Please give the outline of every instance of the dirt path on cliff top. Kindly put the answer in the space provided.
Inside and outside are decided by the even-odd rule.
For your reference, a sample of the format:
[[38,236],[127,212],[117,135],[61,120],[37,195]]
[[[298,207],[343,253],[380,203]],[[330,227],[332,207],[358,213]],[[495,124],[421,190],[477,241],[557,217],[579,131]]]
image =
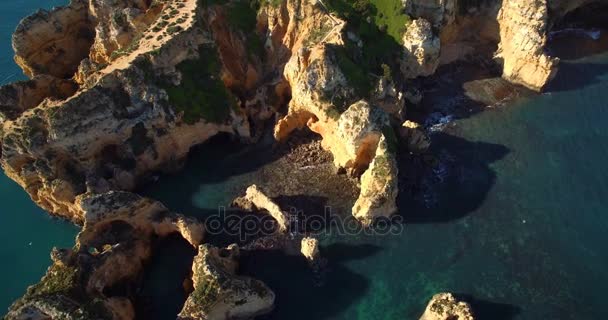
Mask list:
[[[137,57],[141,55],[162,47],[165,44],[174,36],[166,30],[175,22],[175,27],[181,27],[180,33],[190,28],[194,23],[194,17],[197,4],[197,0],[175,0],[168,2],[159,15],[156,21],[149,26],[142,34],[136,49],[125,55],[121,56],[114,60],[105,68],[98,72],[102,75],[108,74],[116,70],[122,70],[128,68]],[[167,23],[157,32],[152,31],[154,27],[163,21]],[[162,16],[174,10],[178,12],[170,15],[170,19],[162,20]],[[178,20],[187,16],[180,24]],[[163,36],[159,41],[158,37],[162,35]]]

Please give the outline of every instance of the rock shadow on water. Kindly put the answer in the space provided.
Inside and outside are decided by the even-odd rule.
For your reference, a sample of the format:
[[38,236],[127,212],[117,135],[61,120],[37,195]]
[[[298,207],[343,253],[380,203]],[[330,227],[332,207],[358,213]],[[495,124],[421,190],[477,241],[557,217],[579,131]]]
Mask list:
[[481,299],[478,299],[470,295],[464,294],[456,294],[457,300],[466,302],[470,304],[476,320],[511,320],[516,318],[522,311],[520,307],[511,304],[499,303]]
[[446,132],[441,132],[433,135],[433,143],[430,151],[433,164],[430,166],[418,157],[413,157],[401,162],[400,192],[397,201],[405,223],[445,223],[465,217],[478,209],[485,200],[487,195],[495,183],[498,175],[489,165],[504,158],[511,151],[503,145],[485,142],[471,141]]
[[156,246],[156,250],[143,277],[143,287],[139,288],[136,303],[136,311],[137,319],[156,320],[162,320],[175,319],[182,308],[191,288],[189,282],[192,263],[197,251],[186,240],[176,233],[160,240]]
[[559,70],[553,80],[546,86],[546,91],[549,92],[574,91],[601,82],[600,78],[608,75],[608,64],[590,63],[578,63],[575,61],[562,61],[559,65]]
[[303,256],[289,256],[277,251],[251,252],[241,258],[241,272],[246,275],[252,276],[265,282],[276,293],[276,308],[271,314],[257,318],[262,320],[279,319],[305,320],[312,319],[329,319],[340,314],[343,310],[359,301],[365,294],[370,286],[369,280],[365,276],[353,272],[343,265],[347,261],[367,258],[379,252],[380,247],[369,245],[334,244],[321,248],[323,257],[328,260],[324,283],[320,287],[315,280],[316,276]]

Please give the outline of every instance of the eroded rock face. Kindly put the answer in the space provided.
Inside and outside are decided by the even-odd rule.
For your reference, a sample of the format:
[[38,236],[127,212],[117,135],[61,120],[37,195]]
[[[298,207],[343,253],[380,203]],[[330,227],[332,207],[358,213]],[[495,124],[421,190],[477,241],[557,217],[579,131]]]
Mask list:
[[[156,25],[150,27],[137,48],[116,58],[105,68],[94,68],[78,75],[82,86],[73,95],[71,82],[57,79],[50,76],[39,76],[28,82],[6,86],[0,89],[0,100],[5,118],[2,133],[2,158],[0,162],[7,175],[21,185],[38,205],[53,214],[83,223],[82,211],[75,203],[78,196],[86,192],[103,193],[112,190],[130,190],[151,172],[178,169],[192,146],[199,144],[220,132],[247,134],[247,125],[235,105],[234,98],[219,80],[222,65],[201,17],[208,13],[193,0],[167,7],[166,11],[187,11],[189,15],[170,18],[181,23],[171,36],[158,40],[152,36]],[[110,4],[105,2],[95,2],[96,14],[101,14],[100,6]],[[195,95],[192,90],[198,90],[199,99],[195,101],[182,97]],[[145,3],[130,3],[126,4],[143,6],[141,11],[145,10]],[[37,29],[34,18],[30,18],[33,30]],[[197,104],[195,112],[191,104]],[[200,92],[206,94],[201,99]],[[193,73],[194,66],[199,68]]]
[[125,192],[109,192],[103,194],[82,196],[77,200],[86,218],[83,230],[79,234],[73,249],[55,249],[51,255],[53,263],[39,283],[28,288],[27,293],[12,305],[6,319],[135,319],[135,314],[132,302],[126,294],[128,290],[124,291],[116,289],[136,286],[143,272],[145,264],[152,255],[155,240],[176,233],[180,235],[195,248],[203,241],[204,225],[194,219],[170,212],[160,203]]
[[15,51],[15,60],[27,76],[31,77],[42,74],[52,75],[58,78],[70,78],[76,71],[81,60],[87,56],[95,35],[88,11],[88,1],[82,0],[72,0],[68,6],[55,8],[50,11],[41,10],[34,14],[22,20],[13,35],[13,47]]
[[44,99],[48,98],[54,100],[63,100],[73,95],[78,88],[76,84],[70,80],[59,79],[48,75],[39,75],[30,80],[10,84],[0,88],[0,121],[3,122],[7,120],[15,120],[24,112],[39,105]]
[[276,220],[278,225],[281,232],[285,232],[288,230],[290,222],[289,214],[285,212],[269,197],[260,190],[256,185],[251,185],[253,186],[248,187],[246,191],[245,199],[250,202],[259,209],[265,210]]
[[[293,54],[285,66],[284,75],[291,89],[291,98],[288,114],[277,122],[274,134],[277,141],[284,141],[292,131],[306,127],[322,136],[322,147],[332,153],[335,166],[349,169],[353,175],[360,175],[366,171],[377,154],[383,154],[376,150],[382,137],[392,131],[386,112],[359,98],[360,93],[355,90],[341,69],[338,62],[344,42],[344,22],[336,17],[330,18],[322,11],[310,15],[311,19],[327,25],[319,26],[324,30],[328,30],[319,43],[304,43],[302,39],[310,35],[311,30],[306,29],[298,35],[286,34],[281,40],[291,45]],[[356,205],[353,209],[353,214],[367,223],[373,219],[372,214],[388,215],[394,212],[395,205],[379,204],[382,198],[389,202],[395,200],[391,197],[377,197],[373,206],[384,209],[370,211],[371,205]],[[363,182],[360,200],[366,202],[362,197],[368,198],[373,197],[374,190],[381,190]],[[387,174],[394,175],[396,181],[396,170],[390,170]],[[395,156],[386,154],[393,160]],[[303,3],[302,7],[311,6]],[[294,17],[289,16],[288,22]],[[279,47],[278,43],[272,46]]]
[[498,17],[501,40],[498,55],[503,59],[503,77],[514,83],[520,84],[535,90],[541,90],[556,74],[558,60],[550,57],[544,53],[547,38],[549,14],[547,5],[545,0],[537,0],[535,1],[504,1]]
[[219,320],[224,319],[249,319],[270,312],[274,306],[275,293],[262,282],[248,277],[235,275],[238,266],[239,250],[238,245],[232,245],[226,248],[218,248],[208,245],[201,245],[193,263],[193,279],[194,290],[189,296],[178,318],[186,320],[201,319]]
[[440,41],[439,37],[433,34],[432,25],[426,20],[421,18],[413,21],[408,28],[403,37],[404,56],[401,62],[401,72],[408,78],[415,78],[419,76],[428,76],[434,74],[439,64],[440,50]]
[[301,254],[312,264],[317,262],[321,257],[319,249],[319,243],[318,239],[311,237],[304,237],[301,241]]
[[473,313],[469,304],[465,302],[457,301],[455,297],[450,293],[440,293],[433,296],[420,320],[475,320]]

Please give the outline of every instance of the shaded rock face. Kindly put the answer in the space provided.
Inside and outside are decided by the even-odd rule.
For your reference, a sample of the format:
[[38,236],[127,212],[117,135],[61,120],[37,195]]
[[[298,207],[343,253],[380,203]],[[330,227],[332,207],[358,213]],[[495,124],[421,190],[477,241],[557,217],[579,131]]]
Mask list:
[[475,320],[469,303],[457,301],[455,297],[450,293],[440,293],[433,296],[420,320]]
[[203,241],[204,228],[202,223],[184,216],[170,212],[160,203],[125,192],[111,192],[102,194],[81,196],[77,201],[86,218],[83,230],[79,233],[73,249],[54,249],[52,255],[53,263],[39,283],[28,288],[27,293],[10,307],[7,319],[135,319],[135,314],[129,288],[134,288],[144,272],[145,263],[150,259],[156,239],[166,237],[172,234],[179,234],[195,248]]
[[189,320],[198,319],[249,319],[270,312],[274,306],[275,293],[262,282],[248,277],[235,275],[238,267],[239,249],[235,244],[225,248],[217,248],[206,244],[199,246],[199,251],[193,262],[193,280],[194,290],[187,299],[177,319]]
[[88,15],[87,1],[81,0],[73,0],[68,6],[56,8],[50,11],[42,10],[22,20],[13,35],[13,47],[15,51],[15,60],[27,76],[31,77],[42,74],[46,74],[61,78],[70,78],[76,71],[81,60],[87,56],[95,35],[93,27]]
[[4,86],[0,88],[0,121],[13,120],[17,119],[23,112],[39,105],[44,99],[48,98],[52,100],[62,100],[67,98],[74,94],[78,88],[76,84],[70,80],[59,79],[48,75],[39,75],[31,80],[19,82]]

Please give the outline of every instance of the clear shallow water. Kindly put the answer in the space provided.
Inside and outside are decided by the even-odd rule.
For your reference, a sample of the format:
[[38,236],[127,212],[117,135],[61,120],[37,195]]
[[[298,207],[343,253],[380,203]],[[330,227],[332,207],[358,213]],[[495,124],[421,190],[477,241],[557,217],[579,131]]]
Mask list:
[[[433,294],[444,291],[459,293],[472,302],[480,319],[606,319],[608,312],[604,306],[603,292],[608,291],[608,240],[608,171],[604,168],[608,155],[608,54],[563,63],[561,74],[552,87],[553,93],[527,98],[509,106],[492,109],[455,122],[445,131],[434,136],[434,151],[440,155],[446,170],[433,195],[438,204],[428,209],[422,202],[406,198],[400,199],[401,213],[407,223],[403,235],[379,237],[356,236],[342,237],[332,235],[323,238],[322,254],[330,261],[323,287],[314,287],[314,276],[301,258],[287,257],[278,253],[264,253],[242,258],[241,271],[265,281],[277,292],[276,312],[264,319],[417,319]],[[232,198],[236,185],[244,183],[239,165],[254,158],[232,154],[226,162],[220,161],[215,149],[202,149],[183,172],[173,177],[161,178],[162,185],[151,186],[146,192],[158,198],[174,209],[202,217],[212,213],[218,205],[225,205]]]
[[[267,253],[243,258],[241,270],[267,282],[278,294],[278,306],[271,319],[416,319],[435,292],[449,291],[472,296],[480,319],[606,319],[608,315],[603,296],[608,290],[608,240],[608,170],[604,167],[608,156],[608,112],[608,54],[564,64],[553,94],[535,97],[504,108],[492,110],[458,121],[448,131],[435,136],[434,149],[446,155],[447,181],[437,189],[438,206],[430,209],[408,199],[402,199],[401,213],[408,223],[403,235],[392,237],[325,237],[322,249],[329,262],[325,285],[319,288],[312,285],[313,276],[302,259]],[[1,174],[0,215],[2,226],[0,256],[4,262],[1,273],[0,308],[5,308],[31,284],[39,279],[50,262],[48,255],[52,246],[71,247],[77,228],[67,223],[51,219],[35,206],[21,189]],[[246,174],[260,167],[254,156],[236,154],[226,159],[224,150],[204,152],[193,158],[184,172],[146,189],[146,193],[162,201],[173,210],[202,217],[214,212],[217,205],[226,205]],[[2,1],[0,10],[0,83],[23,78],[12,60],[10,36],[19,19],[41,6],[49,7],[65,1]],[[147,300],[162,301],[163,295],[179,289],[174,285],[182,278],[176,275],[176,280],[161,279],[149,285],[154,293]],[[185,267],[160,257],[149,276]]]
[[[0,225],[2,229],[0,233],[0,260],[4,262],[0,270],[0,282],[2,286],[0,293],[0,315],[4,312],[13,301],[24,293],[26,288],[41,279],[50,263],[50,252],[53,246],[64,247],[72,247],[77,228],[69,223],[49,218],[47,214],[36,206],[22,189],[0,172]],[[20,19],[32,13],[39,7],[44,7],[48,8],[66,3],[64,0],[47,0],[43,1],[29,0],[5,0],[0,3],[0,85],[25,78],[13,61],[13,52],[11,46],[11,35]]]

